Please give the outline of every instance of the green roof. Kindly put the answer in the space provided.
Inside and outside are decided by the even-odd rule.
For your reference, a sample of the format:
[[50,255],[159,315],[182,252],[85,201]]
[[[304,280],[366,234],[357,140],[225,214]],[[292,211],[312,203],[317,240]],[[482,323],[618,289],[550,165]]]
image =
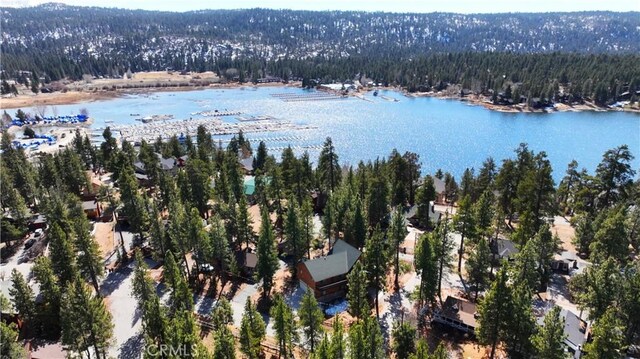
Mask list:
[[244,183],[243,190],[245,195],[249,196],[254,195],[255,191],[255,177],[251,176],[252,177],[246,177],[244,181]]

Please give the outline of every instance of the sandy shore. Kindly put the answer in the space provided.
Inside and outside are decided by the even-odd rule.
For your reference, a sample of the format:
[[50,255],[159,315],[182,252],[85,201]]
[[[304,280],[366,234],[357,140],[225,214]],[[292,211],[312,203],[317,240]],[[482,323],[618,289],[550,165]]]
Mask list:
[[469,95],[463,98],[451,95],[441,92],[423,92],[409,93],[401,89],[393,89],[401,91],[408,97],[433,97],[443,99],[455,100],[467,103],[471,105],[477,105],[493,111],[508,113],[541,113],[564,112],[576,112],[591,111],[598,112],[619,111],[640,113],[640,105],[637,104],[633,107],[628,106],[624,108],[604,108],[589,102],[582,104],[570,105],[559,103],[555,104],[554,109],[535,109],[527,107],[525,104],[513,105],[494,105],[488,97],[477,95]]
[[90,102],[110,99],[126,95],[157,92],[178,91],[189,91],[207,89],[254,87],[301,87],[301,82],[296,81],[285,84],[281,83],[271,83],[257,84],[247,83],[243,84],[235,83],[225,83],[211,73],[193,74],[187,75],[169,74],[165,72],[148,72],[134,74],[132,79],[98,79],[89,83],[79,82],[81,81],[65,84],[66,92],[59,91],[50,93],[41,93],[35,94],[28,90],[23,90],[17,96],[5,97],[0,98],[0,110],[6,110],[22,108],[26,110],[40,106],[51,106]]
[[[34,94],[28,90],[24,90],[16,97],[4,97],[0,99],[0,110],[6,110],[22,108],[27,109],[42,106],[50,106],[71,104],[105,100],[128,94],[136,94],[173,91],[189,91],[207,89],[227,89],[247,87],[301,87],[301,82],[255,84],[226,83],[211,72],[188,74],[183,75],[159,71],[133,74],[132,79],[96,79],[89,82],[78,81],[65,83],[66,92],[60,92]],[[640,104],[613,109],[599,107],[592,103],[577,105],[556,104],[553,109],[532,109],[523,104],[506,106],[492,104],[487,96],[469,95],[463,98],[449,92],[420,92],[410,93],[399,87],[386,87],[381,89],[398,91],[409,97],[431,97],[461,101],[473,105],[479,105],[493,111],[512,113],[529,113],[599,111],[624,111],[640,113]],[[351,94],[362,99],[364,94],[372,89],[364,89]]]

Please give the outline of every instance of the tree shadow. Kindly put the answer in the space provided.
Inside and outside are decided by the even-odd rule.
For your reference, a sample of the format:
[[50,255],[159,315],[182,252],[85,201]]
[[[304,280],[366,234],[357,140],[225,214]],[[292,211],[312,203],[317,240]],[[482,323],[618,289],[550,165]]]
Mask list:
[[118,357],[123,358],[140,358],[144,347],[144,343],[142,334],[138,334],[131,337],[119,347],[119,353]]
[[100,286],[100,290],[103,297],[107,297],[111,295],[114,291],[118,289],[125,279],[129,277],[133,271],[131,264],[130,264],[125,267],[121,267],[114,271],[110,272],[107,276],[102,282]]

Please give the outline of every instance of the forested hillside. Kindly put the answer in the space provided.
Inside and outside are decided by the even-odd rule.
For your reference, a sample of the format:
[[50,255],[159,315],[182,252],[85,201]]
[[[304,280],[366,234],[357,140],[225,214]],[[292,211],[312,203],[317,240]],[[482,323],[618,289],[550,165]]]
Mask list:
[[547,97],[551,91],[558,93],[560,84],[576,97],[595,97],[599,85],[602,100],[615,100],[619,94],[633,88],[640,71],[637,66],[640,49],[640,16],[636,13],[586,12],[576,13],[502,14],[406,14],[332,11],[320,12],[258,9],[242,10],[210,10],[181,13],[67,6],[55,3],[29,8],[2,8],[2,67],[4,79],[19,78],[19,71],[33,71],[42,83],[64,78],[81,79],[83,74],[118,78],[127,72],[173,69],[199,72],[213,70],[224,76],[232,68],[231,77],[247,82],[270,74],[284,79],[299,78],[339,81],[367,78],[380,82],[405,86],[411,90],[428,89],[454,83],[476,92],[504,87],[505,83],[523,83],[520,93],[537,97]]

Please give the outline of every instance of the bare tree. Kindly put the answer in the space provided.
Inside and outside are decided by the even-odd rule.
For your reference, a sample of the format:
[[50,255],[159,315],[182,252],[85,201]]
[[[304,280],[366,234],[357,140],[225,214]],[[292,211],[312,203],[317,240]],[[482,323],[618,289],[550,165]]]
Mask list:
[[47,110],[48,106],[44,104],[34,105],[33,109],[36,114],[37,115],[41,118],[44,118],[45,115]]

